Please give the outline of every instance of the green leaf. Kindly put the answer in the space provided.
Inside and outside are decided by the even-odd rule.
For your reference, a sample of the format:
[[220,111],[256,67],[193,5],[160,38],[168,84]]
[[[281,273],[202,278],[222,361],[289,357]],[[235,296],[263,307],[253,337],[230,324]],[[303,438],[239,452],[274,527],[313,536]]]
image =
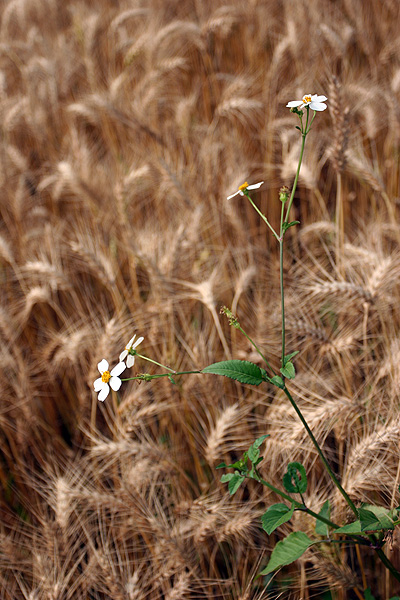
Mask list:
[[289,223],[286,223],[288,222],[283,223],[282,227],[284,232],[285,232],[291,227],[295,225],[300,224],[300,222],[298,221],[293,221]]
[[245,479],[246,478],[238,473],[235,473],[230,480],[228,484],[228,489],[231,496],[235,494],[238,489]]
[[382,507],[367,504],[359,508],[358,511],[360,517],[361,527],[362,531],[370,531],[388,529],[394,529],[394,525],[391,516],[394,512]]
[[361,524],[360,520],[356,520],[358,521],[353,522],[341,527],[334,530],[334,533],[358,534],[362,534],[361,528]]
[[[327,536],[329,533],[329,529],[328,525],[322,522],[323,521],[316,520],[316,532],[318,535]],[[327,519],[331,518],[330,517],[330,505],[329,500],[326,500],[318,514],[323,517]]]
[[265,434],[256,439],[254,443],[253,442],[253,447],[258,448],[260,447],[266,438],[270,436],[269,434]]
[[375,598],[372,593],[370,588],[369,587],[363,591],[365,600],[375,600]]
[[216,465],[216,469],[225,468],[227,468],[231,466],[232,465],[228,465],[224,462],[220,463],[217,467]]
[[271,383],[272,383],[276,386],[281,389],[284,389],[284,382],[280,376],[276,375],[270,379]]
[[292,516],[294,511],[295,506],[293,502],[290,508],[283,503],[279,503],[273,505],[268,508],[266,512],[262,515],[261,519],[262,523],[262,527],[269,535],[278,527],[289,520]]
[[222,474],[220,481],[223,483],[229,482],[234,476],[234,474],[232,473]]
[[211,374],[222,375],[238,381],[245,384],[255,385],[257,386],[266,380],[266,371],[253,363],[248,361],[233,360],[232,360],[215,363],[206,367],[202,371],[202,373]]
[[258,463],[259,461],[260,454],[260,450],[259,448],[262,444],[265,439],[269,435],[263,435],[254,442],[249,448],[248,453],[248,457],[253,464]]
[[295,377],[295,368],[292,362],[288,361],[283,368],[279,369],[283,376],[289,379],[294,379]]
[[287,466],[287,471],[283,477],[283,484],[286,490],[291,493],[299,493],[301,494],[305,492],[307,488],[307,480],[306,471],[304,467],[301,463],[296,462],[292,462]]
[[293,532],[281,541],[277,543],[272,553],[269,561],[265,569],[259,574],[264,575],[272,572],[281,567],[290,564],[302,556],[307,549],[314,543],[304,532]]
[[288,361],[289,361],[295,356],[299,353],[299,351],[295,351],[285,356],[284,361],[284,365],[286,365]]

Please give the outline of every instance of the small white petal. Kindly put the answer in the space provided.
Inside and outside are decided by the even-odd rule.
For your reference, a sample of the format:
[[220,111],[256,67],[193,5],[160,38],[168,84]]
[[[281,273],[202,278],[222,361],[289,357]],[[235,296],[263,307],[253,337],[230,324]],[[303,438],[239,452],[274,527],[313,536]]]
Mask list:
[[290,108],[295,107],[299,107],[302,103],[302,101],[291,101],[285,106]]
[[264,181],[260,182],[256,184],[249,185],[247,188],[248,190],[257,189],[262,185],[263,185]]
[[126,349],[120,354],[119,359],[120,363],[121,362],[125,359],[128,354],[128,351]]
[[132,338],[131,338],[126,346],[127,349],[131,348],[136,336],[136,334],[134,334]]
[[134,349],[144,340],[144,337],[139,337],[141,338],[138,338],[131,348]]
[[240,191],[237,191],[237,192],[227,197],[228,201],[229,200],[234,197],[240,193]]
[[126,362],[127,367],[130,368],[134,365],[135,360],[135,356],[133,355],[128,355]]
[[120,388],[122,384],[122,382],[120,378],[118,377],[111,377],[110,381],[109,379],[109,384],[114,391],[118,391]]
[[126,366],[124,362],[120,362],[112,369],[110,373],[112,377],[120,375],[126,368]]
[[320,96],[316,95],[312,97],[312,101],[319,102],[323,102],[327,100],[327,97],[323,95]]
[[102,388],[104,384],[104,383],[102,380],[102,378],[99,378],[95,380],[93,386],[94,384],[94,390],[95,392],[99,392]]
[[105,400],[109,393],[109,389],[110,389],[108,384],[104,384],[104,385],[100,392],[98,396],[98,400],[102,402]]
[[312,110],[317,111],[322,111],[326,109],[327,107],[327,105],[323,103],[313,102],[312,101],[309,105]]
[[98,364],[98,369],[101,374],[103,373],[109,369],[109,364],[106,359],[102,359]]

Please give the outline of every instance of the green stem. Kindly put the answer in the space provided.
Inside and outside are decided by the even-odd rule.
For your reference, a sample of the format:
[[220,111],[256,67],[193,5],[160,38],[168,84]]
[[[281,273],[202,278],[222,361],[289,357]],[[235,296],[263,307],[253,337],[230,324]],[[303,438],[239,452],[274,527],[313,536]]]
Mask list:
[[[198,370],[193,370],[195,371],[185,371],[181,372],[173,371],[171,372],[175,375],[196,374],[198,374],[202,372]],[[164,374],[160,374],[148,375],[149,379],[149,380],[154,379],[165,377],[167,377],[171,375],[171,373],[162,373]],[[143,380],[143,377],[139,375],[139,376],[123,379],[121,377],[121,381],[142,380]]]
[[135,352],[135,355],[145,360],[163,368],[167,369],[170,373],[175,374],[177,374],[178,373],[174,370],[158,362],[143,355],[138,354],[140,353]]
[[327,471],[333,482],[346,501],[349,506],[355,515],[358,520],[359,517],[358,512],[354,504],[346,492],[341,485],[336,476],[333,472],[318,443],[306,421],[292,396],[286,386],[283,389],[283,390],[297,414],[301,421],[317,451]]
[[283,251],[284,235],[281,231],[281,237],[279,242],[280,254],[280,281],[281,303],[282,329],[282,359],[281,357],[282,369],[285,365],[285,314],[284,291],[283,270]]
[[385,554],[382,548],[375,548],[375,550],[380,559],[385,566],[392,574],[399,582],[400,580],[400,574]]
[[[309,129],[307,129],[309,117],[309,109],[307,106],[307,112],[306,123],[304,131],[302,134],[302,142],[299,160],[298,166],[293,186],[286,213],[285,222],[288,222],[288,218],[293,201],[296,189],[300,171],[304,150],[305,144],[305,140]],[[314,116],[315,118],[315,113]]]
[[302,510],[318,520],[331,527],[335,529],[341,527],[328,519],[306,507],[304,505],[297,501],[287,494],[261,478],[252,477],[252,478],[271,490],[284,499],[295,505],[295,507]]
[[240,330],[242,334],[246,337],[253,346],[257,352],[262,358],[265,362],[273,374],[274,375],[276,374],[274,370],[267,359],[260,350],[254,342],[247,334],[242,328],[239,324],[235,327]]
[[253,207],[260,216],[264,221],[271,231],[277,240],[279,240],[279,238],[273,227],[271,225],[266,217],[259,209],[255,204],[248,193],[247,190],[244,190],[244,194],[250,202]]

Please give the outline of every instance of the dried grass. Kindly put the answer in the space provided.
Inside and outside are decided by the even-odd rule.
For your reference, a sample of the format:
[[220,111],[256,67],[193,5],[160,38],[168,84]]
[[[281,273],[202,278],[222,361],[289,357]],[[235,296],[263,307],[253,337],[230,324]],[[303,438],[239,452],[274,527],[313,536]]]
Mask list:
[[[291,589],[285,587],[284,574],[278,574],[267,590],[254,576],[276,541],[293,527],[288,523],[270,539],[258,528],[260,513],[276,498],[249,482],[231,500],[214,467],[220,460],[233,461],[259,434],[269,433],[262,470],[264,477],[279,486],[288,461],[300,459],[309,469],[308,501],[318,509],[328,496],[336,502],[335,518],[346,519],[346,511],[325,478],[314,451],[283,395],[269,388],[247,389],[228,380],[196,375],[176,380],[125,384],[120,394],[99,405],[91,387],[101,358],[114,362],[133,332],[145,335],[142,352],[176,369],[192,370],[231,356],[261,363],[250,344],[218,316],[219,305],[231,306],[245,329],[277,366],[280,354],[278,264],[275,243],[243,198],[225,199],[242,181],[266,180],[255,201],[276,226],[279,216],[277,192],[282,183],[292,184],[300,143],[285,103],[307,92],[326,93],[331,113],[318,116],[309,137],[292,214],[302,225],[289,231],[289,252],[285,259],[288,350],[300,349],[292,389],[315,434],[355,502],[368,501],[397,506],[398,448],[400,281],[398,206],[399,193],[400,83],[397,2],[308,0],[232,2],[99,1],[9,0],[0,7],[0,113],[3,126],[0,153],[0,346],[2,399],[0,409],[0,597],[10,600],[42,598],[158,600],[180,598],[212,599],[310,598],[328,588],[340,600],[361,580],[339,554],[307,554],[304,561],[290,567]],[[385,598],[400,592],[366,551],[362,557],[375,594]],[[303,514],[292,526],[312,527]],[[156,368],[137,359],[138,370]],[[400,557],[395,537],[392,559]]]

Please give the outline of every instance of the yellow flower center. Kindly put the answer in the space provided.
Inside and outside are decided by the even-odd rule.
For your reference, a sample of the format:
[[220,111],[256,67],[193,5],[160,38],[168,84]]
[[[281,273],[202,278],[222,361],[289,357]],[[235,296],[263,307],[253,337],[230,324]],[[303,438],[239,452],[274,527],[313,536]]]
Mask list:
[[239,185],[239,189],[238,187],[239,191],[243,191],[243,190],[247,189],[248,185],[249,185],[248,182],[246,182],[240,186]]
[[304,104],[305,103],[306,105],[306,103],[310,103],[312,100],[311,95],[305,95],[302,100]]
[[111,376],[110,372],[108,371],[104,371],[101,377],[102,381],[102,382],[106,383],[110,380]]

